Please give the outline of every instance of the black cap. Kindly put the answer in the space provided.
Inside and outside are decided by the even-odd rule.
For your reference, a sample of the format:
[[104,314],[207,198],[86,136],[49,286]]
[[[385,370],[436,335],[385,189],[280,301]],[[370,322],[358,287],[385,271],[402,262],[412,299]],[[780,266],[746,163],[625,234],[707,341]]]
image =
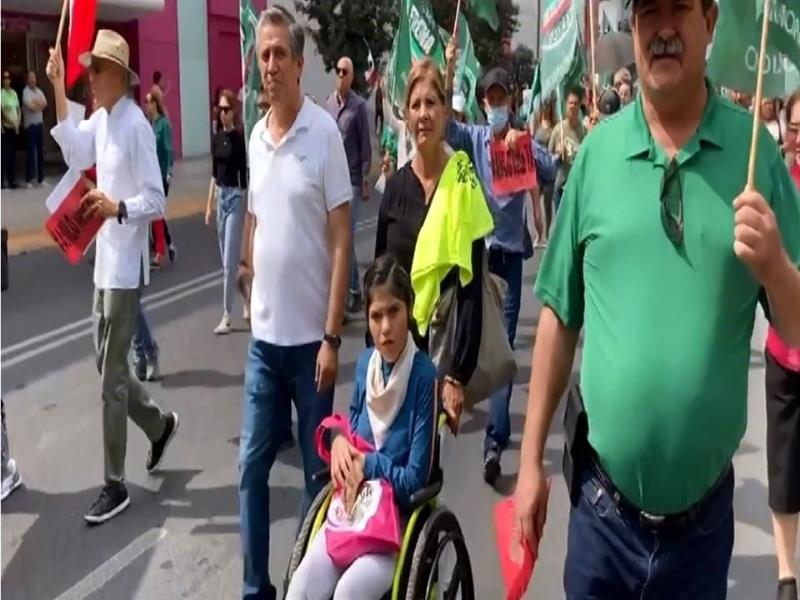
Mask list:
[[608,89],[602,93],[598,100],[598,108],[601,114],[606,115],[612,115],[619,111],[621,106],[621,102],[619,94],[614,89]]
[[494,86],[499,86],[503,88],[506,93],[510,93],[511,85],[509,76],[505,69],[498,67],[494,67],[484,77],[482,84],[483,85],[484,93],[488,93],[489,89]]

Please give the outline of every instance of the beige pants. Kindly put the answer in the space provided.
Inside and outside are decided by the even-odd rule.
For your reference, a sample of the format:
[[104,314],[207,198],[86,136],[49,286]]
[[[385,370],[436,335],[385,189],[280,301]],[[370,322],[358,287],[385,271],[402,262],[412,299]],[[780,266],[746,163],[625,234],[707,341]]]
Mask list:
[[102,417],[104,450],[104,472],[106,483],[124,481],[126,447],[127,443],[127,419],[129,416],[151,441],[159,440],[166,426],[165,414],[153,401],[144,385],[135,377],[128,359],[137,324],[137,314],[140,297],[140,290],[96,289],[94,296],[93,309],[96,358],[97,369],[101,376],[103,409]]

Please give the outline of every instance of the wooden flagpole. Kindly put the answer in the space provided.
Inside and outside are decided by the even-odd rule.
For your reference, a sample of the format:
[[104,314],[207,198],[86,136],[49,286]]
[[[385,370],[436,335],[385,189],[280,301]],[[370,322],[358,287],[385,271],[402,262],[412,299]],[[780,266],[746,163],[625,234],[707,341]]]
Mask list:
[[456,36],[458,31],[458,25],[459,21],[461,4],[461,0],[457,0],[457,6],[455,15],[455,19],[452,37],[456,38],[456,42],[457,44],[457,40]]
[[61,12],[59,25],[55,45],[55,49],[60,52],[60,44],[62,39],[65,22],[70,0],[63,0]]
[[755,191],[755,173],[759,133],[761,122],[760,108],[763,97],[763,86],[764,68],[769,30],[769,17],[771,5],[771,0],[764,0],[762,32],[757,74],[756,87],[756,93],[754,102],[752,135],[747,178],[746,191]]

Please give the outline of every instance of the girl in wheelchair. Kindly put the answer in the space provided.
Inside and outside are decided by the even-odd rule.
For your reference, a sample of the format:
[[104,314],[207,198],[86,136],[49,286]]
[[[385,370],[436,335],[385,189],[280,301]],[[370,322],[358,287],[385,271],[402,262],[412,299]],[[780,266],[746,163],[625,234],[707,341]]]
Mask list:
[[[402,518],[411,512],[411,496],[428,484],[433,464],[433,451],[436,432],[437,404],[435,390],[437,370],[425,353],[418,351],[409,329],[413,297],[411,282],[408,274],[390,254],[375,260],[365,275],[364,293],[369,329],[375,345],[360,356],[355,370],[355,384],[350,412],[350,424],[353,432],[374,446],[375,451],[363,453],[350,444],[345,436],[335,437],[332,442],[330,475],[335,488],[343,490],[346,507],[352,505],[362,481],[380,479],[390,483]],[[328,554],[324,527],[311,542],[289,585],[286,600],[378,600],[391,589],[397,554],[364,554],[344,569],[338,568]]]

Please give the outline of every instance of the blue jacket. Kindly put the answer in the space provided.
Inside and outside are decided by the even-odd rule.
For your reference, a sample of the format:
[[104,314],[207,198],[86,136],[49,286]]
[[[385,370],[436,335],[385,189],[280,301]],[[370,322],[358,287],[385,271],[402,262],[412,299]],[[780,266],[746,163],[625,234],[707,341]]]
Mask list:
[[[435,393],[436,369],[428,356],[422,352],[417,352],[413,362],[405,400],[387,434],[382,449],[366,454],[364,473],[366,479],[385,479],[392,485],[397,503],[401,508],[409,509],[412,495],[428,484],[432,468],[434,442],[437,434]],[[355,383],[350,411],[350,422],[352,430],[374,446],[374,440],[366,406],[366,384],[368,362],[375,349],[371,348],[364,351],[357,362],[355,374]]]

